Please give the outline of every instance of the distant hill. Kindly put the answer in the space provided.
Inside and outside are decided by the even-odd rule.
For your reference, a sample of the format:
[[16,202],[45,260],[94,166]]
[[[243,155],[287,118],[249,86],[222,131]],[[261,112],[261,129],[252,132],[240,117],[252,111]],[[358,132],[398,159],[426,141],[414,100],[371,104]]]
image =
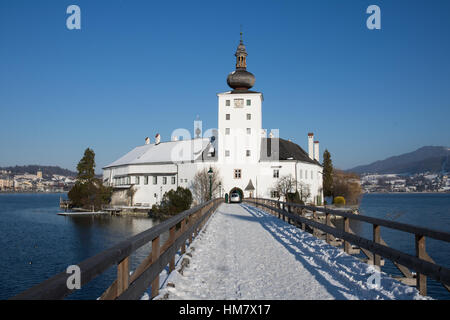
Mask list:
[[44,176],[52,176],[53,174],[65,176],[70,176],[74,177],[77,175],[75,172],[56,166],[51,166],[31,165],[28,165],[24,166],[18,166],[4,167],[0,167],[0,170],[4,170],[11,171],[12,174],[26,174],[24,173],[35,174],[39,170],[41,170]]
[[450,148],[439,146],[425,146],[412,152],[388,158],[384,160],[377,161],[367,165],[358,166],[347,171],[358,173],[360,174],[365,173],[373,173],[384,174],[388,173],[399,174],[411,174],[429,172],[435,173],[446,172],[450,172],[450,163],[449,158],[450,152]]

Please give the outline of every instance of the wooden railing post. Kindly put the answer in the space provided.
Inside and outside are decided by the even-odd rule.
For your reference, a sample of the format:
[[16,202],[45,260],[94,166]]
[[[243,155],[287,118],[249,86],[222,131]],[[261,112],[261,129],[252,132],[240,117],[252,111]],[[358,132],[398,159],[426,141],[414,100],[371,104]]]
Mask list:
[[[185,233],[184,232],[186,228],[186,218],[181,221],[181,233]],[[181,254],[185,254],[186,252],[186,242],[184,241],[181,247]]]
[[[326,214],[326,225],[330,227],[332,226],[331,223],[331,216],[327,211]],[[331,234],[327,233],[326,234],[326,241],[329,245],[331,243],[332,237],[331,239]]]
[[[378,244],[381,242],[380,228],[381,227],[377,225],[373,225],[373,241]],[[374,254],[373,257],[373,262],[376,267],[380,268],[381,264],[381,259],[380,255]]]
[[[304,232],[306,229],[306,224],[302,222],[301,224],[301,228]],[[304,214],[304,210],[302,207],[301,211],[301,215],[302,217],[306,216]]]
[[[291,213],[291,206],[289,203],[288,208],[288,213]],[[288,223],[291,224],[291,218],[288,218]]]
[[[349,218],[345,217],[344,220],[344,232],[349,233],[350,231],[350,229]],[[350,252],[351,246],[349,242],[345,240],[344,241],[344,250],[348,255]]]
[[278,201],[276,205],[277,209],[279,209],[278,212],[278,218],[281,219],[281,211],[280,213],[281,205],[279,201]]
[[[200,208],[202,209],[198,209],[200,210],[198,211],[193,215],[194,217],[194,223],[198,220],[200,215],[201,215],[203,208]],[[196,238],[198,235],[198,226],[197,226],[194,231],[194,237]]]
[[128,289],[129,283],[129,257],[127,257],[120,262],[117,267],[117,291],[116,296],[117,296],[121,295],[124,291]]
[[[313,221],[317,222],[318,220],[317,218],[317,214],[315,210],[313,210]],[[318,233],[317,228],[313,228],[313,234],[314,236],[318,236]]]
[[[169,242],[171,246],[175,241],[175,226],[173,226],[169,231]],[[169,272],[172,272],[175,268],[175,256],[172,256],[169,263]]]
[[[425,236],[415,234],[415,239],[416,257],[420,259],[426,260],[427,252],[426,254],[425,243]],[[427,278],[424,274],[417,273],[417,288],[420,294],[425,296],[427,293]]]
[[[153,240],[152,243],[152,258],[153,264],[159,258],[160,252],[160,238],[159,236]],[[152,298],[156,297],[158,295],[159,291],[159,273],[153,281],[152,280],[151,288],[151,292]]]

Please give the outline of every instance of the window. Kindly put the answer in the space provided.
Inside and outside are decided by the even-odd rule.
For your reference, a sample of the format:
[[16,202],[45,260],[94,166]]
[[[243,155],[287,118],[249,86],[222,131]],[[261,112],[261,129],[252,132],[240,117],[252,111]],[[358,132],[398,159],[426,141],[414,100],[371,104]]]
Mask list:
[[247,120],[251,120],[251,114],[249,113],[248,112],[246,116]]
[[172,185],[176,183],[176,177],[174,176],[172,177],[171,178],[171,183]]
[[251,105],[251,100],[247,99],[249,100],[246,100],[246,105],[249,106]]
[[240,179],[241,177],[241,169],[234,169],[234,178],[236,179]]
[[226,120],[230,120],[230,114],[226,114]]
[[225,130],[225,134],[228,135],[230,135],[230,128],[226,128]]
[[246,128],[246,131],[249,136],[251,133],[251,128]]
[[279,192],[277,191],[271,191],[271,198],[279,198]]
[[149,179],[148,178],[150,177],[146,176],[144,178],[144,184],[147,185],[148,185],[148,181]]
[[230,100],[226,100],[226,106],[230,106]]
[[229,150],[225,150],[225,156],[228,157],[230,156],[230,151]]
[[135,184],[138,185],[140,184],[140,178],[141,177],[137,176],[135,178]]
[[311,169],[311,176],[310,174],[312,180],[313,178],[313,171]]
[[303,171],[304,170],[300,169],[300,179],[303,179]]
[[163,177],[163,184],[166,185],[167,183],[167,177]]
[[279,170],[278,169],[274,169],[273,173],[273,177],[275,178],[279,178]]
[[153,184],[156,185],[157,183],[157,176],[153,176]]
[[250,150],[246,150],[246,155],[248,158],[251,154],[251,151]]

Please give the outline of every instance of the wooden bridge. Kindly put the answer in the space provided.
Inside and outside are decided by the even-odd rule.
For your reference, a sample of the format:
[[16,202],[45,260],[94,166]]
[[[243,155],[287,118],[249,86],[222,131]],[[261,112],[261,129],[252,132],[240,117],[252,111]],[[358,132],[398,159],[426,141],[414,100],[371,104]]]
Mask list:
[[[425,239],[430,238],[450,243],[450,233],[418,227],[388,220],[379,219],[343,211],[276,201],[268,199],[245,199],[246,203],[263,210],[304,231],[308,231],[332,245],[339,247],[350,255],[362,251],[367,257],[366,261],[374,266],[381,267],[383,259],[391,260],[403,275],[403,282],[415,285],[422,296],[427,294],[427,277],[432,278],[441,283],[448,289],[450,288],[450,271],[447,267],[436,264],[426,252]],[[140,299],[147,290],[151,287],[151,298],[156,297],[159,292],[159,275],[169,265],[169,273],[175,269],[175,255],[179,252],[183,255],[186,251],[186,245],[190,244],[224,199],[215,199],[190,209],[116,245],[80,263],[82,287],[112,266],[117,265],[117,279],[106,289],[99,299]],[[69,274],[63,272],[19,294],[11,299],[62,299],[73,293],[74,289],[69,289],[66,284]],[[382,239],[380,226],[414,235],[416,254],[411,255],[389,247]],[[130,275],[130,256],[138,249],[150,242],[152,248],[148,255]],[[367,239],[354,234],[350,227],[351,219],[372,225],[373,239]],[[332,215],[343,217],[343,228],[337,228],[332,222]],[[167,240],[161,245],[162,236],[167,235]]]

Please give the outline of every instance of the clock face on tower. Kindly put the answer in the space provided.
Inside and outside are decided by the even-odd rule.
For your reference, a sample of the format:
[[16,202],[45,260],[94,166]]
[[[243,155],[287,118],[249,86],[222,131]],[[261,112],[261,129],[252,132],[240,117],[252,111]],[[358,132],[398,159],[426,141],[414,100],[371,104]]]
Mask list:
[[234,106],[237,108],[242,108],[244,104],[244,99],[234,99]]

